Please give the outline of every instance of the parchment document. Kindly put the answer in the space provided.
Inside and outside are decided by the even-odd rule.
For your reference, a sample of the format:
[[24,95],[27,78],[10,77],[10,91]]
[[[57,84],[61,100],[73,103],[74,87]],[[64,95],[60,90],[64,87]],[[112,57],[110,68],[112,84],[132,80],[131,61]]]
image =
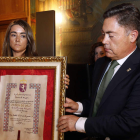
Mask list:
[[45,75],[8,75],[4,76],[1,76],[0,87],[0,113],[2,121],[2,123],[0,123],[0,140],[17,140],[18,131],[20,131],[20,140],[43,140],[44,119],[46,103],[47,80],[47,76]]

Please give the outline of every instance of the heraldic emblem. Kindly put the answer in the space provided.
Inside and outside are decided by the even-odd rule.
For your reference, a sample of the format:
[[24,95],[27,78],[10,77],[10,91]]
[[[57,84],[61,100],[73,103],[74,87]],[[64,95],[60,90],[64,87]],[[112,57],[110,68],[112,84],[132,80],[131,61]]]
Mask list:
[[20,80],[20,83],[19,88],[20,92],[25,92],[27,88],[27,81],[23,79],[24,80]]

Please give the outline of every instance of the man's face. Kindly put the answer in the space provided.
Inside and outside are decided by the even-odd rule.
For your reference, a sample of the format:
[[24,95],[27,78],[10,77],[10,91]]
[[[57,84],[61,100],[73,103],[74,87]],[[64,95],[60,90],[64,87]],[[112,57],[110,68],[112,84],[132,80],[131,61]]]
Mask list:
[[113,60],[118,60],[123,58],[133,51],[135,49],[133,48],[132,50],[130,39],[129,31],[125,31],[127,30],[122,26],[119,25],[116,19],[116,17],[110,17],[105,19],[103,24],[102,33],[104,36],[102,43],[104,44],[105,52],[106,52],[106,56],[112,59]]

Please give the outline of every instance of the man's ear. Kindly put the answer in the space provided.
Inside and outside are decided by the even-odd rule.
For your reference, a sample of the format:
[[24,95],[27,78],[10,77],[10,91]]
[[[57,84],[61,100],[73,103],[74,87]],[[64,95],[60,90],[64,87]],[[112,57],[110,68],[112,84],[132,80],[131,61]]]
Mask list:
[[130,42],[133,43],[137,40],[138,35],[138,31],[136,30],[132,30],[130,34],[129,33],[130,37]]

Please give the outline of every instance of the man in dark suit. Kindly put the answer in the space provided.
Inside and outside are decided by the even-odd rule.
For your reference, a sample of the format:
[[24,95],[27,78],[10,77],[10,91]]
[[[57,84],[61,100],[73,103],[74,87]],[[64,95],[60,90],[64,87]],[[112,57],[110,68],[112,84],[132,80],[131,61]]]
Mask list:
[[[140,140],[140,51],[136,44],[137,41],[140,34],[140,12],[134,5],[126,3],[114,7],[108,10],[104,14],[104,21],[102,29],[102,33],[104,36],[103,42],[106,53],[106,57],[98,59],[95,65],[93,76],[92,95],[89,100],[85,100],[81,103],[79,102],[75,102],[72,100],[67,98],[64,106],[67,112],[77,113],[81,113],[81,116],[85,117],[79,117],[72,115],[65,115],[60,118],[58,122],[58,130],[62,132],[72,131],[76,131],[86,133],[91,139],[100,140],[104,140],[107,136],[112,140]],[[90,116],[87,118],[84,116]]]

